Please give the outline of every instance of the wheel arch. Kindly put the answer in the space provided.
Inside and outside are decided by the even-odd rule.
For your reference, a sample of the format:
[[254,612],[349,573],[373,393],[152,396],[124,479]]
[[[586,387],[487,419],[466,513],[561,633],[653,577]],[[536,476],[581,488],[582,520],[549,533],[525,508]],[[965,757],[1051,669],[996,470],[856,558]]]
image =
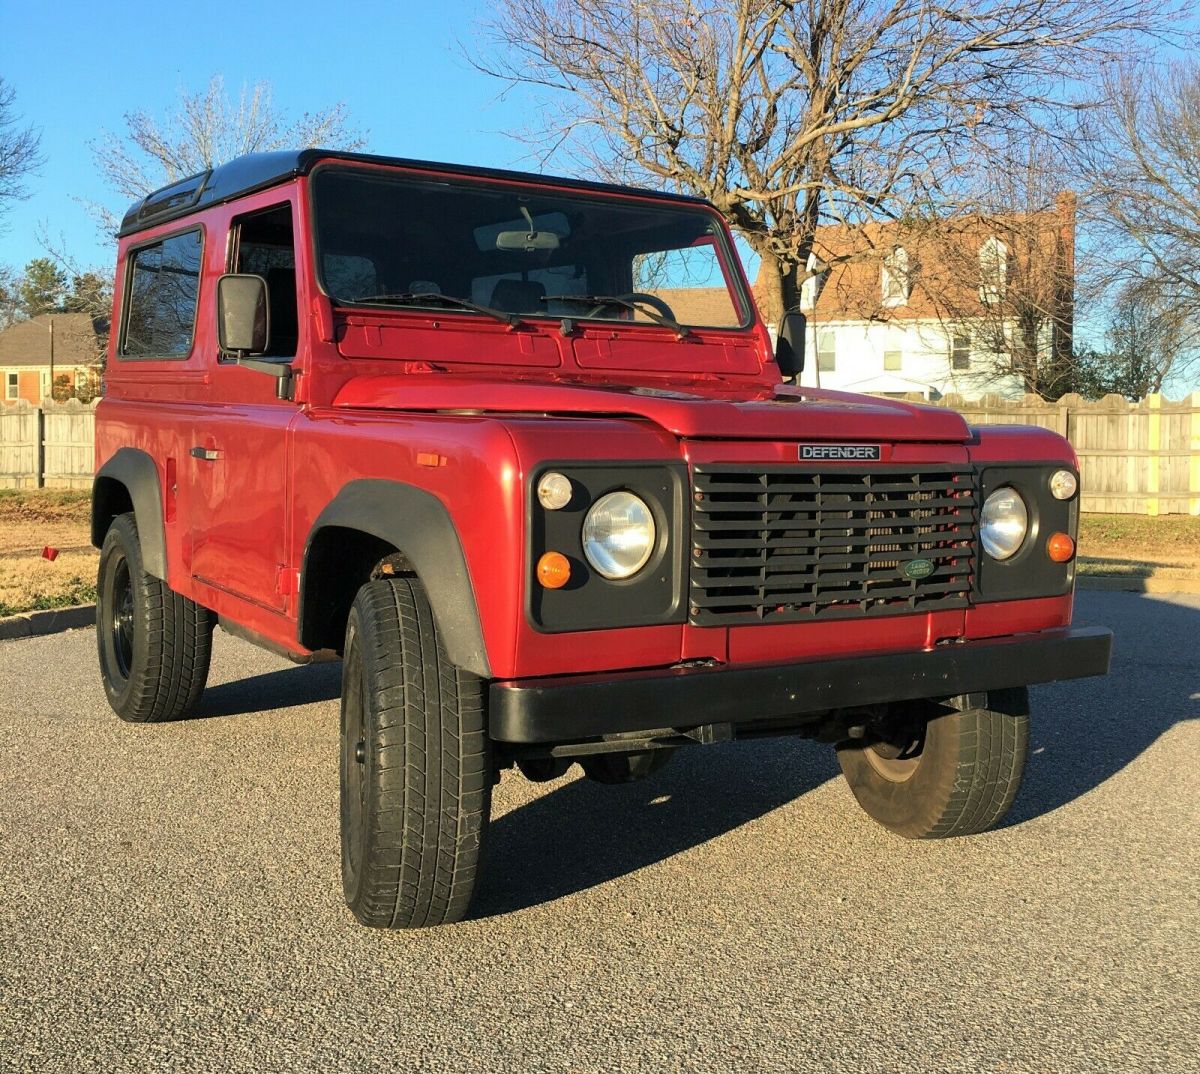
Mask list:
[[139,449],[125,447],[119,449],[97,472],[93,484],[91,515],[91,541],[96,548],[101,547],[113,520],[120,514],[133,511],[137,525],[144,568],[148,574],[165,582],[167,576],[167,560],[161,483],[157,466],[149,454]]
[[358,588],[370,578],[372,569],[383,559],[395,557],[401,573],[415,573],[425,589],[441,641],[451,663],[482,678],[491,676],[476,602],[458,532],[444,504],[430,492],[402,483],[379,479],[362,479],[349,482],[316,518],[306,542],[301,570],[298,615],[298,641],[310,650],[341,647],[346,620]]

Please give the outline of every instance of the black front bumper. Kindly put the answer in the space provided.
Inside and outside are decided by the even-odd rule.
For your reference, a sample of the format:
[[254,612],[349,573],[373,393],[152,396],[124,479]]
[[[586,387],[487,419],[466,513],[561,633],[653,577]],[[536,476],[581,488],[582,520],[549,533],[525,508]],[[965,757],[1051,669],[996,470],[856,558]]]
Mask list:
[[818,715],[833,710],[894,701],[946,697],[1001,688],[1101,675],[1108,671],[1113,633],[1103,627],[1051,629],[1037,633],[949,644],[926,651],[892,653],[765,666],[677,668],[638,672],[537,679],[493,684],[490,689],[490,734],[495,741],[522,744],[570,742],[612,734],[672,728],[685,729],[710,724],[741,724]]

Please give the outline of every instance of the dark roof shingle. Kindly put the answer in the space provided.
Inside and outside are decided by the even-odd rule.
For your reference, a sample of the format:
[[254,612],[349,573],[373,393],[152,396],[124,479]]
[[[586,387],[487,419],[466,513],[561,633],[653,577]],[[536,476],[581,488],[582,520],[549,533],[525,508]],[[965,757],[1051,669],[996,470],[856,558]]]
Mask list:
[[37,366],[50,364],[50,326],[53,325],[54,359],[56,365],[86,365],[97,361],[101,357],[102,339],[90,315],[82,313],[63,313],[59,314],[45,314],[15,323],[0,333],[0,366]]

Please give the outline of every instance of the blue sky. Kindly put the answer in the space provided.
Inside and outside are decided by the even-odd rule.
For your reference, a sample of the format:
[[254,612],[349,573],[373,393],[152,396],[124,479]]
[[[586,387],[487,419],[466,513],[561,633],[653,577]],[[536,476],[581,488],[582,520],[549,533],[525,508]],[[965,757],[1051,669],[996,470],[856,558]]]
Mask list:
[[178,100],[179,90],[202,91],[212,74],[221,73],[234,97],[243,82],[271,81],[276,103],[291,114],[345,101],[355,126],[367,132],[369,151],[441,160],[529,167],[528,149],[504,133],[518,131],[531,114],[527,101],[498,99],[503,85],[473,70],[461,54],[455,39],[470,40],[475,22],[487,9],[485,0],[337,4],[298,0],[286,4],[214,1],[197,6],[136,4],[125,2],[39,4],[0,0],[0,72],[17,93],[16,110],[40,129],[47,164],[30,186],[37,192],[7,215],[0,239],[0,263],[20,266],[43,253],[36,236],[42,222],[84,264],[108,264],[112,251],[77,198],[100,202],[122,211],[126,206],[103,186],[95,172],[87,144],[104,129],[121,132],[125,113],[142,108],[159,117]]

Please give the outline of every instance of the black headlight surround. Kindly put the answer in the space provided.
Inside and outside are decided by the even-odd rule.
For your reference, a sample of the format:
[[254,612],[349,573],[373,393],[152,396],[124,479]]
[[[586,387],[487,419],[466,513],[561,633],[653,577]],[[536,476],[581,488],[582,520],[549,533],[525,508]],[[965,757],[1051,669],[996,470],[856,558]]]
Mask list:
[[1066,469],[1078,476],[1078,470],[1065,462],[986,464],[979,467],[980,509],[992,493],[1006,486],[1014,488],[1024,499],[1029,513],[1028,531],[1020,549],[1007,560],[995,560],[979,545],[974,596],[980,603],[1065,595],[1071,591],[1075,580],[1076,556],[1065,564],[1052,561],[1046,552],[1046,542],[1054,532],[1064,532],[1077,539],[1080,492],[1067,501],[1056,499],[1050,490],[1049,480],[1057,470]]
[[[688,526],[688,478],[686,465],[680,462],[560,461],[539,464],[529,475],[526,492],[528,546],[526,570],[526,615],[536,630],[553,633],[685,622],[686,618],[686,558]],[[645,501],[653,514],[656,531],[655,549],[646,565],[629,579],[606,579],[591,567],[584,554],[581,531],[586,514],[601,495],[627,490]],[[547,511],[537,499],[537,485],[543,475],[551,471],[563,474],[572,481],[572,498],[565,508]],[[571,580],[562,589],[545,589],[536,578],[537,560],[548,550],[564,554],[571,564]]]

